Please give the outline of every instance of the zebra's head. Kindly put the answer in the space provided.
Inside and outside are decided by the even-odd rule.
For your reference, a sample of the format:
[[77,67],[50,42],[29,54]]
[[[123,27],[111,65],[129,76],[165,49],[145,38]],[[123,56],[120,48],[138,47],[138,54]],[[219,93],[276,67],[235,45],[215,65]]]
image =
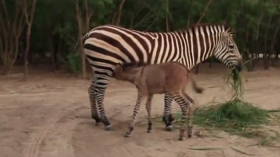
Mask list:
[[235,69],[239,71],[242,71],[243,63],[242,57],[236,44],[233,38],[233,33],[227,32],[222,32],[220,35],[220,40],[218,40],[217,46],[215,51],[214,54],[215,57],[222,62],[230,69],[232,70]]

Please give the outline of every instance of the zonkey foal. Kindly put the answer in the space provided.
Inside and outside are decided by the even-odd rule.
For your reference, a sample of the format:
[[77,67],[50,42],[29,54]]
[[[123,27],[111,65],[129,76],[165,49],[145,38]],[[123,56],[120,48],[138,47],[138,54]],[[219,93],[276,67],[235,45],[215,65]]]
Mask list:
[[[191,104],[188,102],[194,103],[194,100],[184,91],[190,78],[194,91],[198,93],[202,93],[204,89],[200,87],[198,87],[189,70],[182,65],[176,62],[169,62],[167,63],[157,64],[140,66],[136,67],[117,64],[115,67],[113,74],[113,77],[118,80],[127,81],[133,83],[141,94],[148,98],[146,105],[148,116],[148,127],[147,132],[150,132],[152,130],[151,107],[151,101],[153,97],[153,94],[160,94],[169,93],[172,97],[179,105],[182,111],[182,116],[179,137],[179,141],[184,139],[185,126],[184,125],[187,118],[188,137],[192,137],[192,128],[193,126],[192,121],[192,117],[193,113]],[[132,120],[129,126],[129,128],[124,137],[129,137],[133,130],[135,125],[138,112],[140,107],[141,101],[136,103],[133,114]]]

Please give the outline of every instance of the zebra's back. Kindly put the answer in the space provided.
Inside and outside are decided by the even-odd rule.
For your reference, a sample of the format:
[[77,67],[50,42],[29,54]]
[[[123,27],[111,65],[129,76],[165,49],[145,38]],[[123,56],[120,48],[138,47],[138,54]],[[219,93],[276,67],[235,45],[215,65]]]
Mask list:
[[86,51],[85,52],[89,61],[91,62],[101,62],[110,64],[121,63],[149,62],[149,54],[151,54],[153,45],[156,37],[153,33],[144,32],[133,30],[131,30],[124,28],[112,25],[104,25],[95,28],[89,32],[85,35],[84,47]]

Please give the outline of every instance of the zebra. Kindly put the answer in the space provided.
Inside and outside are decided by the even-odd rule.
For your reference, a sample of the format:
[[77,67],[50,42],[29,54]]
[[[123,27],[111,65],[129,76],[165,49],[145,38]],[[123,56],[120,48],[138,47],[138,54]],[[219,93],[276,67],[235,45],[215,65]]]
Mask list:
[[[97,126],[101,121],[104,125],[106,131],[112,130],[111,124],[107,118],[103,104],[104,96],[108,84],[112,76],[115,65],[126,63],[138,63],[155,64],[173,61],[179,62],[189,69],[209,58],[213,56],[226,65],[229,69],[241,71],[243,64],[242,57],[233,38],[235,31],[226,24],[200,24],[191,26],[184,30],[180,30],[171,32],[146,32],[123,28],[122,27],[109,24],[107,25],[102,25],[94,28],[84,35],[83,40],[85,55],[93,70],[94,78],[88,89],[91,111],[91,118],[95,120]],[[172,131],[172,122],[174,118],[171,111],[172,97],[168,94],[164,94],[164,110],[162,118],[166,126],[166,130]],[[137,104],[141,98],[141,93],[137,93]],[[146,103],[149,103],[149,97]]]

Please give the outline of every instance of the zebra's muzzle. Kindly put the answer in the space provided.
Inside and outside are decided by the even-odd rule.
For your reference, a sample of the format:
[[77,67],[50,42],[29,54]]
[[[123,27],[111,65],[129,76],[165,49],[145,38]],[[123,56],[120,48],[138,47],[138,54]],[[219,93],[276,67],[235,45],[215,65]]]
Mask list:
[[243,69],[243,61],[241,61],[243,60],[239,61],[237,65],[235,67],[238,72],[241,72]]

